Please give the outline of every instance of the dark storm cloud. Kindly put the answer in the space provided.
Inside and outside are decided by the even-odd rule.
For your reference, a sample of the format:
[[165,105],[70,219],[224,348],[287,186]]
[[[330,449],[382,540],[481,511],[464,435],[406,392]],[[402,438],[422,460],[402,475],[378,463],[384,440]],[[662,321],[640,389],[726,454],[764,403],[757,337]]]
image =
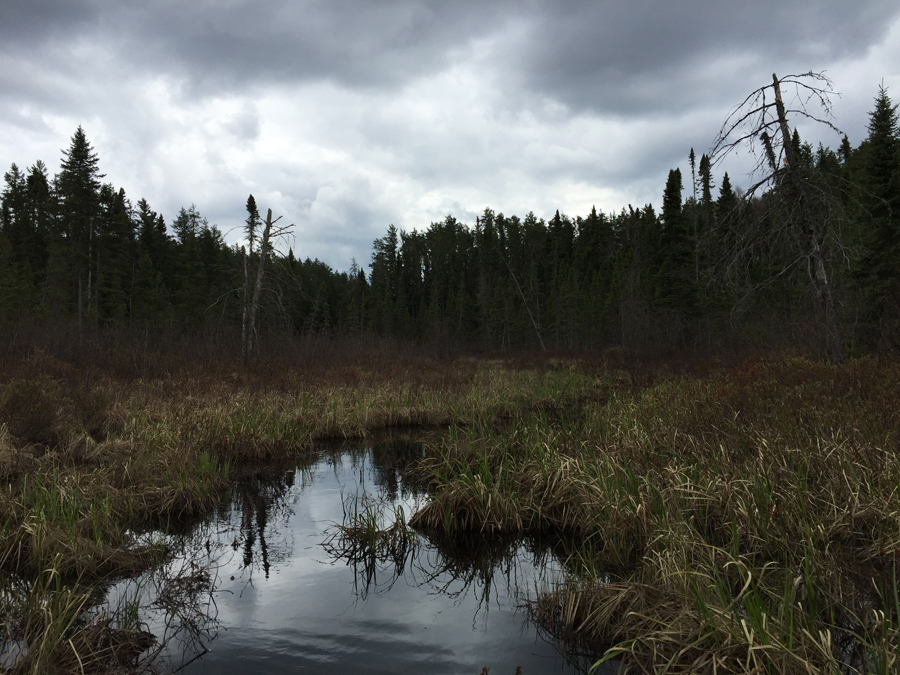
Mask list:
[[517,48],[506,50],[508,69],[519,76],[522,87],[554,98],[574,108],[621,114],[663,114],[708,102],[732,91],[746,91],[746,58],[742,70],[716,70],[716,63],[730,57],[748,57],[761,63],[762,72],[782,71],[799,63],[806,70],[821,70],[822,64],[861,54],[886,34],[892,17],[900,13],[900,5],[882,0],[849,2],[806,0],[799,2],[667,2],[640,0],[629,2],[591,2],[543,3],[524,19]]
[[772,68],[802,60],[815,70],[819,62],[860,54],[883,34],[899,7],[883,0],[849,2],[664,2],[645,0],[630,2],[424,2],[368,2],[329,0],[314,2],[224,2],[218,1],[115,3],[85,0],[6,0],[0,30],[4,51],[58,51],[60,39],[109,44],[116,56],[141,69],[181,76],[191,93],[320,79],[360,88],[392,87],[446,67],[456,52],[479,38],[497,35],[501,41],[487,66],[529,91],[552,97],[574,108],[631,114],[652,102],[681,109],[730,85],[727,78],[704,80],[704,66],[730,54],[756,54]]
[[113,46],[116,54],[141,69],[184,77],[191,91],[209,92],[221,88],[323,79],[361,88],[392,86],[446,66],[452,52],[470,38],[495,29],[503,12],[503,4],[468,3],[394,2],[363,3],[350,0],[322,0],[318,2],[239,2],[201,1],[153,3],[112,3],[84,0],[40,0],[28,2],[15,1],[1,10],[4,18],[0,32],[6,50],[51,48],[64,31],[70,39],[94,40]]
[[87,2],[60,0],[4,0],[0,9],[0,42],[2,51],[15,51],[24,47],[36,47],[44,44],[51,39],[68,38],[75,32],[88,29],[97,23],[100,7]]

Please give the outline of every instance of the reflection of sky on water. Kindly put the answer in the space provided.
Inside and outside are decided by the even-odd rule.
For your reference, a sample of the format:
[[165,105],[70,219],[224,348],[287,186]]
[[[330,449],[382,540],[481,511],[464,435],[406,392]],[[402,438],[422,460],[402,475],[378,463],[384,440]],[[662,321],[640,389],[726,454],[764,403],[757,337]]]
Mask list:
[[[392,564],[380,566],[371,584],[343,560],[334,560],[321,545],[330,526],[343,521],[345,505],[361,493],[384,500],[385,514],[401,503],[409,518],[419,497],[399,480],[399,473],[376,451],[323,456],[314,466],[272,479],[255,478],[238,490],[232,503],[195,531],[185,552],[186,558],[211,562],[214,588],[209,610],[216,620],[203,623],[201,599],[181,599],[186,613],[195,612],[197,618],[167,656],[173,670],[197,655],[202,646],[185,646],[192,635],[209,651],[183,669],[189,673],[347,672],[386,673],[478,673],[487,665],[493,674],[513,673],[520,664],[523,674],[576,672],[552,646],[539,638],[520,604],[554,583],[559,573],[559,562],[549,554],[540,555],[535,569],[535,556],[518,544],[509,544],[500,556],[466,566],[464,557],[447,558],[423,537],[398,576]],[[151,631],[159,635],[165,617],[146,615]],[[142,585],[149,601],[153,586],[145,580]],[[184,558],[169,565],[184,565]]]

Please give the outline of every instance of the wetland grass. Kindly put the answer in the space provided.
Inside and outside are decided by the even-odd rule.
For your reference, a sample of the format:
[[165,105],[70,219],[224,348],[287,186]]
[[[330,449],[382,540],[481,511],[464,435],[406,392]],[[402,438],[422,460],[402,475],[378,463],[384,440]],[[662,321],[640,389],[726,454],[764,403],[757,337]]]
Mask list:
[[86,672],[148,665],[125,647],[136,639],[133,626],[119,620],[96,620],[94,588],[164,562],[167,552],[147,534],[174,532],[212,512],[233,482],[263,462],[282,462],[314,448],[316,442],[336,438],[364,438],[395,426],[475,425],[484,429],[501,419],[514,418],[524,406],[546,403],[559,392],[552,385],[536,397],[548,376],[544,373],[469,360],[452,363],[411,355],[392,361],[343,355],[328,364],[299,369],[287,361],[258,363],[253,370],[242,370],[234,363],[198,363],[163,355],[158,360],[110,358],[94,363],[64,361],[39,350],[19,356],[7,350],[0,364],[0,657],[13,673]]
[[548,631],[569,641],[585,643],[634,672],[898,673],[898,554],[900,550],[900,368],[896,362],[863,359],[838,367],[782,356],[715,370],[704,377],[664,378],[649,387],[616,392],[558,419],[535,413],[483,434],[462,431],[445,436],[435,455],[422,466],[432,483],[434,498],[409,521],[428,531],[557,532],[573,541],[573,578],[538,601],[533,615]]
[[262,462],[287,460],[330,438],[364,438],[393,426],[443,427],[411,470],[429,486],[431,496],[419,511],[393,529],[374,519],[371,505],[361,505],[331,544],[365,564],[395,563],[414,539],[410,528],[451,541],[504,534],[550,534],[568,553],[570,578],[537,600],[531,614],[549,634],[620,660],[621,668],[636,672],[898,673],[900,513],[900,362],[861,358],[838,368],[783,354],[731,366],[710,363],[698,375],[630,364],[614,370],[599,356],[437,361],[414,355],[395,359],[345,358],[299,368],[285,362],[262,362],[248,372],[228,363],[198,365],[167,356],[138,370],[70,363],[36,352],[0,365],[0,613],[3,617],[0,654],[28,645],[12,669],[15,673],[76,672],[147,665],[125,646],[146,640],[124,611],[114,619],[95,619],[95,587],[165,561],[167,552],[144,534],[177,529],[211,512],[232,483]]

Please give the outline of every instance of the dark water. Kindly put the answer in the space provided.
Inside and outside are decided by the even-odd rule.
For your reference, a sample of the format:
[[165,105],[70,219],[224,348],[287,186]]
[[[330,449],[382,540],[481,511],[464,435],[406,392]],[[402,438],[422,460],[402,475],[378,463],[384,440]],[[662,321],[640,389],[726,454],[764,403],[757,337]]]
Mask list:
[[160,570],[115,586],[110,593],[110,603],[130,606],[162,644],[153,654],[157,670],[193,673],[480,673],[489,666],[491,675],[514,674],[518,665],[523,675],[579,672],[591,663],[570,664],[558,648],[538,635],[525,606],[540,591],[549,589],[562,577],[560,560],[532,542],[477,538],[462,542],[436,542],[417,535],[406,548],[392,556],[353,556],[336,536],[335,524],[348,522],[348,513],[367,508],[378,514],[379,528],[391,525],[399,508],[408,519],[425,496],[403,481],[402,460],[422,451],[417,443],[395,442],[353,451],[323,453],[309,464],[246,479],[214,517],[186,535],[168,539],[180,552]]

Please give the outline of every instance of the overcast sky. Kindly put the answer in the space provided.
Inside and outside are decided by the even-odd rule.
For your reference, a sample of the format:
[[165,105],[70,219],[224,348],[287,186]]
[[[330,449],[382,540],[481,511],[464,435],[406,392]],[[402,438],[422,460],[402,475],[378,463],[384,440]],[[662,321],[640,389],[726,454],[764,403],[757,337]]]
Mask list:
[[[834,121],[856,146],[865,136],[868,113],[881,81],[900,102],[900,4],[896,0],[724,2],[720,0],[465,2],[447,0],[380,2],[346,1],[138,0],[1,0],[0,5],[0,162],[5,172],[13,161],[24,169],[41,158],[54,174],[77,126],[82,124],[109,182],[124,189],[133,202],[143,197],[170,222],[182,206],[192,205],[236,241],[248,194],[295,226],[291,244],[299,257],[316,257],[344,271],[353,257],[368,266],[372,240],[383,235],[388,225],[420,230],[450,213],[470,225],[486,206],[509,215],[551,217],[556,209],[573,216],[660,201],[668,170],[677,166],[689,174],[688,151],[707,152],[724,118],[751,90],[771,82],[771,75],[823,70],[835,82]],[[725,166],[736,185],[746,184],[747,157],[734,157]],[[803,138],[837,147],[838,137],[800,125]]]

